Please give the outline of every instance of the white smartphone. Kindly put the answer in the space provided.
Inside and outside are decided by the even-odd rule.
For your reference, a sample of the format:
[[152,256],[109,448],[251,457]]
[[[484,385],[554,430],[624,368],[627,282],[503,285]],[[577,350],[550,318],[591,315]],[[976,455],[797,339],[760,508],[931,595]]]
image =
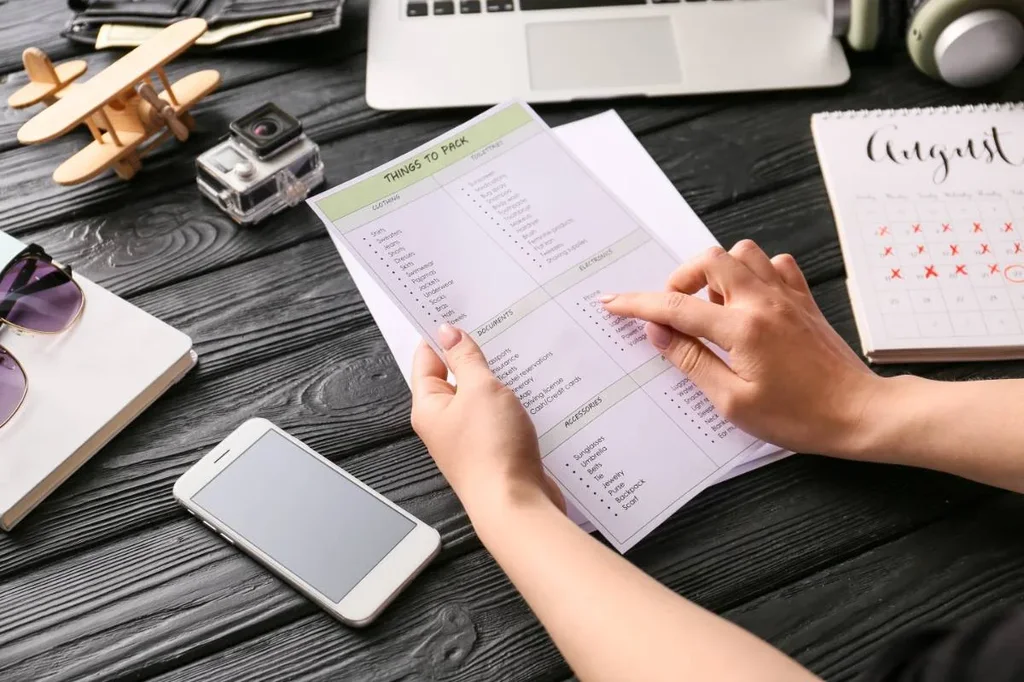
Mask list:
[[244,423],[177,480],[173,490],[175,498],[191,513],[230,543],[238,547],[344,623],[357,627],[369,624],[440,551],[440,533],[426,525],[268,421],[255,418]]

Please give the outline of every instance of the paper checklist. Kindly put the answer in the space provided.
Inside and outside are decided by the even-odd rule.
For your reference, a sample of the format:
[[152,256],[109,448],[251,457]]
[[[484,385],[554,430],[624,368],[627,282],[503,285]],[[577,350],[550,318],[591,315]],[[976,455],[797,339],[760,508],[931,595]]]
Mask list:
[[420,336],[433,342],[438,325],[445,321],[467,330],[479,342],[495,374],[519,396],[537,428],[544,465],[574,508],[621,551],[626,551],[692,497],[716,481],[786,454],[742,431],[720,416],[705,395],[647,342],[641,322],[609,316],[596,299],[602,291],[659,290],[679,261],[717,243],[616,115],[610,113],[566,127],[555,134],[525,104],[513,103],[496,108],[399,159],[308,201],[323,219],[408,380],[411,357]]

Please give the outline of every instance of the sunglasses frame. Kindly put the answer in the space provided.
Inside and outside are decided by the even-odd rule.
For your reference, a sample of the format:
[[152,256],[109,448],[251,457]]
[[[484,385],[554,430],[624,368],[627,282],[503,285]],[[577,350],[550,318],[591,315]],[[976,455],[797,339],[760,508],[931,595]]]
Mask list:
[[17,404],[6,419],[0,422],[0,429],[13,419],[23,405],[27,397],[29,389],[29,378],[22,365],[15,355],[1,345],[0,346],[0,353],[11,359],[24,378],[24,388],[21,396]]
[[[64,333],[73,326],[80,319],[85,307],[85,294],[78,282],[74,280],[71,266],[61,264],[54,261],[52,257],[48,255],[42,247],[36,244],[29,244],[6,264],[0,271],[0,280],[11,269],[23,260],[34,259],[53,266],[66,275],[69,281],[78,289],[81,301],[75,314],[62,329],[52,332],[48,332],[29,329],[18,325],[0,316],[0,331],[6,325],[19,334],[52,336]],[[0,299],[1,304],[4,299]]]
[[[78,289],[80,296],[80,304],[75,314],[63,328],[57,331],[49,332],[27,329],[0,316],[0,333],[7,326],[18,335],[33,335],[54,336],[65,332],[76,324],[81,317],[85,307],[85,292],[73,277],[71,266],[66,266],[56,262],[45,251],[42,247],[36,244],[30,244],[9,261],[0,271],[0,281],[14,267],[19,263],[28,259],[34,259],[53,266],[66,275],[69,281]],[[30,379],[22,364],[12,352],[0,343],[0,352],[10,358],[21,373],[25,380],[24,390],[18,403],[7,418],[0,422],[0,428],[6,425],[19,411],[28,395]]]

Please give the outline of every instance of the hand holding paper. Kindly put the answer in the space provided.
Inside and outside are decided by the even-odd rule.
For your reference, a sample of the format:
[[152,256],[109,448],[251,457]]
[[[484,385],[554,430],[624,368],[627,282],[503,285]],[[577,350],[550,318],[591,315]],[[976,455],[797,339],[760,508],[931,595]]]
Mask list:
[[[604,134],[580,130],[580,139],[600,140],[582,162],[565,149],[525,105],[516,104],[494,110],[389,165],[310,200],[349,263],[362,290],[385,292],[393,312],[376,304],[375,316],[385,333],[397,329],[393,309],[401,310],[407,326],[389,337],[400,363],[407,363],[416,344],[407,322],[436,345],[436,329],[445,320],[468,330],[483,349],[494,374],[520,398],[537,431],[546,471],[557,481],[571,505],[577,507],[623,552],[689,499],[739,465],[780,451],[740,431],[717,413],[710,401],[646,341],[641,323],[604,314],[597,298],[605,290],[660,289],[679,261],[716,243],[616,116],[603,117]],[[599,157],[643,216],[636,216],[583,165]],[[656,234],[646,221],[665,226]],[[659,240],[669,234],[671,250]]]
[[439,337],[448,364],[458,380],[458,391],[446,380],[447,370],[445,364],[426,343],[420,345],[414,362],[412,423],[452,487],[474,519],[492,512],[500,513],[517,498],[546,495],[557,507],[564,509],[565,502],[557,486],[543,471],[534,427],[515,394],[494,377],[479,346],[464,332],[446,325],[441,328]]

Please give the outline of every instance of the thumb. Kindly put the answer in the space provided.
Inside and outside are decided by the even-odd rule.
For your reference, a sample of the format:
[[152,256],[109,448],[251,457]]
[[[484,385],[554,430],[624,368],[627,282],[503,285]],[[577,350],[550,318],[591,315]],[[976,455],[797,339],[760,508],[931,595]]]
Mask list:
[[653,346],[661,352],[664,357],[677,367],[715,402],[715,397],[734,389],[741,380],[724,361],[701,340],[678,332],[671,328],[654,322],[647,322],[646,333]]
[[455,377],[457,386],[465,386],[493,380],[494,376],[481,349],[473,339],[466,332],[444,323],[438,330],[438,339],[441,346],[445,351],[447,363]]

